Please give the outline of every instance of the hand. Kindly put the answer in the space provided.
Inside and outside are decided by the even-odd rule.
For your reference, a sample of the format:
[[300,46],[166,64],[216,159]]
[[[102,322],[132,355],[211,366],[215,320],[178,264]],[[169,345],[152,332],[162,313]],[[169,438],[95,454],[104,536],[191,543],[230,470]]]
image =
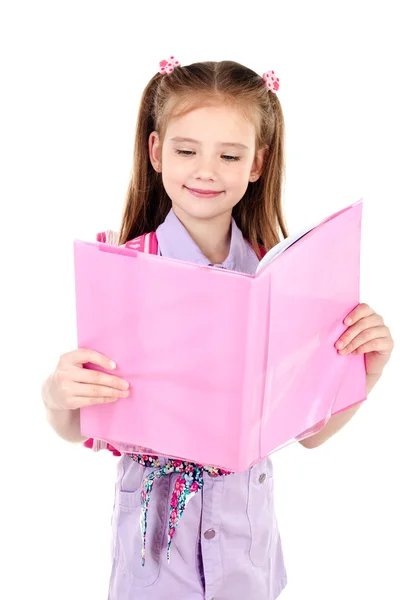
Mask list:
[[107,370],[111,370],[116,367],[107,357],[93,350],[85,349],[78,349],[62,355],[55,370],[45,383],[43,398],[45,404],[49,409],[54,411],[73,410],[86,406],[117,401],[119,397],[126,398],[129,394],[129,383],[116,376],[83,367],[85,363],[95,364]]
[[385,366],[389,360],[394,347],[394,343],[389,328],[385,326],[383,318],[377,314],[366,304],[359,304],[344,320],[345,325],[350,325],[337,341],[335,345],[341,355],[346,355],[350,353],[356,355],[361,354],[365,354],[365,359],[366,373],[368,377],[380,377]]

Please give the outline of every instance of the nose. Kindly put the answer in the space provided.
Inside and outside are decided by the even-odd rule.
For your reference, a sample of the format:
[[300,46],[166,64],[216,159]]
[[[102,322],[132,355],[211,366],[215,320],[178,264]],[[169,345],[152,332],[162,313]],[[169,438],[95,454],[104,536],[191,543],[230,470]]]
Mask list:
[[199,180],[206,180],[213,181],[217,180],[217,176],[216,163],[214,157],[203,156],[198,159],[197,164],[195,175],[195,178]]

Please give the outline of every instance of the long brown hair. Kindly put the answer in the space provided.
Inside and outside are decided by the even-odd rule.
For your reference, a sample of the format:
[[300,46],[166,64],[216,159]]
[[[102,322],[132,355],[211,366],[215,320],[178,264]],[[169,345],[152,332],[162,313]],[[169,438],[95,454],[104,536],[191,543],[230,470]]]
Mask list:
[[148,141],[151,131],[158,131],[162,145],[169,118],[183,115],[197,107],[220,103],[226,103],[237,108],[256,125],[256,149],[267,148],[263,170],[258,181],[249,183],[243,198],[233,209],[233,216],[244,236],[258,252],[259,244],[268,250],[288,234],[282,211],[282,187],[285,176],[284,151],[285,131],[283,113],[277,95],[268,90],[260,76],[252,70],[236,62],[230,61],[213,62],[208,61],[175,68],[168,76],[158,73],[149,81],[142,95],[137,119],[132,171],[127,193],[119,239],[120,245],[144,233],[154,231],[165,219],[172,206],[163,186],[161,175],[154,170],[149,158]]

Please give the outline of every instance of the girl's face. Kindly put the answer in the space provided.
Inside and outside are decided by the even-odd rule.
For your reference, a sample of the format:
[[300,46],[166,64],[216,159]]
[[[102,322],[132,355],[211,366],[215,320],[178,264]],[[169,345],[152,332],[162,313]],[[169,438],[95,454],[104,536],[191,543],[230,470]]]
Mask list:
[[[161,150],[159,137],[156,132],[151,133],[149,140],[150,159],[155,170],[162,172],[163,184],[173,206],[193,219],[212,219],[231,212],[233,208],[242,198],[248,186],[249,181],[257,181],[263,165],[263,150],[255,153],[255,126],[234,108],[222,106],[210,106],[196,109],[179,118],[171,119],[167,127],[163,146]],[[218,192],[216,196],[195,196],[189,189]]]

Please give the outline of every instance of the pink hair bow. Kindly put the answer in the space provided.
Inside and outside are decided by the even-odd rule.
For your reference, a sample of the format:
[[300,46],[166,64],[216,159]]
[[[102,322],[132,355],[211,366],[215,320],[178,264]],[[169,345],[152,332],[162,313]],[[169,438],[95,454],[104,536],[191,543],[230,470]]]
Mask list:
[[276,93],[279,88],[279,78],[275,77],[275,71],[271,70],[263,74],[263,80],[268,89],[272,91],[274,93]]
[[166,74],[172,73],[175,67],[180,66],[180,64],[178,60],[176,60],[174,56],[170,56],[168,60],[164,60],[160,61],[159,66],[160,66],[159,73]]

